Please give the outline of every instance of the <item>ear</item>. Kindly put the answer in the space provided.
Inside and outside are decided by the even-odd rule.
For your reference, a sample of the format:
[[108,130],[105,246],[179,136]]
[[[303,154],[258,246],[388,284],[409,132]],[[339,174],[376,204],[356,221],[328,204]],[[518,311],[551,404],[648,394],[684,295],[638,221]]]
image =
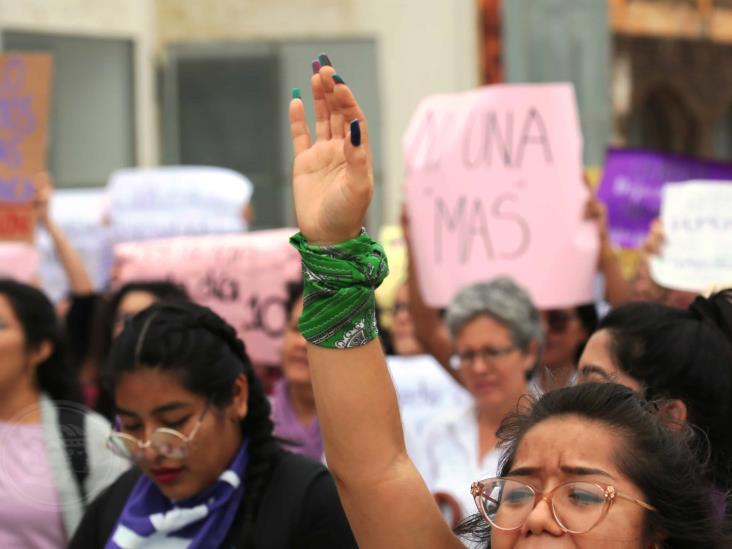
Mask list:
[[46,360],[52,355],[54,348],[50,340],[45,340],[32,349],[30,351],[29,357],[30,365],[35,368]]
[[688,420],[688,410],[686,405],[682,400],[676,399],[672,399],[661,403],[659,407],[659,416],[666,425],[669,428],[673,430],[681,430]]
[[240,374],[236,379],[233,388],[233,397],[231,405],[231,417],[232,421],[238,422],[245,418],[248,412],[248,406],[249,388],[247,379],[244,374]]

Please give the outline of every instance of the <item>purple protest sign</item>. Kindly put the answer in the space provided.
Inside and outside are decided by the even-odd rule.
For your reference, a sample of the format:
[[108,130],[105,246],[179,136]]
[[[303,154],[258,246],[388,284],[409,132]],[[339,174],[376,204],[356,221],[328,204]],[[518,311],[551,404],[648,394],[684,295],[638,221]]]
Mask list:
[[610,236],[614,244],[627,248],[636,248],[642,245],[647,235],[651,222],[659,216],[662,190],[665,183],[680,182],[695,179],[732,181],[732,164],[686,156],[635,149],[608,149],[602,179],[597,196],[607,205]]

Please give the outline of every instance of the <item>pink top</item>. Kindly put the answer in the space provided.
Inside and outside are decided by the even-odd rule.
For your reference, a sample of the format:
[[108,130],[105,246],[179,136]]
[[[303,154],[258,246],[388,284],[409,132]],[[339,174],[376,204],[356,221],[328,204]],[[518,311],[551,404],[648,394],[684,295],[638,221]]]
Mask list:
[[41,424],[22,425],[0,422],[0,548],[54,549],[65,546],[66,540],[59,504],[59,500],[51,473]]

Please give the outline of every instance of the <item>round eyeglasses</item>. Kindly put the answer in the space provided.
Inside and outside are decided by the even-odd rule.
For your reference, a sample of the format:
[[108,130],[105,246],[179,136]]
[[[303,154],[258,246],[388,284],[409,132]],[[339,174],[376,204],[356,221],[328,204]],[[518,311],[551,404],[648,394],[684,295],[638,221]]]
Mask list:
[[591,530],[602,521],[615,501],[619,498],[636,504],[649,511],[657,511],[654,507],[640,500],[620,494],[613,485],[605,485],[588,482],[569,482],[557,486],[547,493],[539,493],[532,486],[520,481],[502,478],[494,478],[472,483],[471,493],[482,516],[496,529],[507,531],[516,530],[522,527],[539,501],[544,500],[550,505],[554,518],[563,531],[574,534],[582,534]]
[[189,445],[195,436],[209,408],[207,404],[198,420],[191,433],[187,436],[176,430],[162,427],[154,430],[144,442],[126,433],[118,432],[112,432],[107,439],[107,447],[111,452],[120,457],[134,461],[141,461],[144,457],[145,449],[151,448],[159,455],[167,458],[179,460],[183,459],[188,455]]

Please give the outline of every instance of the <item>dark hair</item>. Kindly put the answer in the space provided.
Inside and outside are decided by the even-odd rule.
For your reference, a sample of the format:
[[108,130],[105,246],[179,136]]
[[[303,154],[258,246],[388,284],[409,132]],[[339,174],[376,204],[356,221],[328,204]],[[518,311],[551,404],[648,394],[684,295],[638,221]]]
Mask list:
[[303,297],[304,289],[303,282],[300,280],[287,283],[287,296],[285,304],[288,319],[290,318],[297,302]]
[[712,305],[700,297],[688,311],[650,302],[629,303],[610,312],[600,323],[599,328],[610,333],[610,351],[618,368],[642,384],[647,399],[680,399],[687,406],[689,421],[703,431],[709,439],[711,450],[710,480],[725,491],[732,487],[732,406],[730,402],[732,394],[732,348],[716,324],[701,313],[701,308]]
[[36,375],[38,388],[56,401],[67,400],[65,401],[81,402],[80,392],[75,376],[66,359],[65,352],[64,337],[60,321],[51,302],[43,292],[31,286],[8,279],[0,279],[0,294],[6,298],[23,331],[25,343],[28,349],[36,349],[44,342],[49,342],[53,349],[49,357],[38,365]]
[[[722,520],[720,510],[715,508],[712,488],[703,481],[706,464],[698,460],[694,447],[696,443],[694,432],[689,428],[677,434],[669,430],[663,420],[656,415],[656,405],[640,399],[636,393],[626,387],[612,383],[588,383],[547,393],[532,406],[518,411],[504,420],[497,434],[506,451],[500,467],[502,477],[509,474],[521,442],[530,429],[548,419],[572,416],[603,424],[622,437],[622,444],[617,447],[615,454],[615,465],[643,494],[643,499],[658,511],[646,513],[645,535],[650,539],[659,538],[660,546],[670,549],[712,548],[727,547],[731,539],[725,532],[726,520]],[[490,548],[490,526],[479,516],[473,516],[458,527],[456,533],[472,540],[486,543]]]
[[270,404],[254,371],[244,346],[232,327],[208,308],[190,303],[155,304],[134,317],[115,341],[105,375],[105,381],[112,392],[121,375],[141,369],[154,368],[175,374],[187,390],[206,397],[212,405],[221,407],[231,402],[235,380],[241,374],[245,374],[248,384],[248,412],[241,424],[242,433],[249,440],[249,459],[245,481],[243,538],[251,542],[258,508],[270,476],[273,457],[281,450],[273,434],[273,424],[270,418]]
[[[100,301],[95,312],[95,319],[93,331],[91,355],[97,367],[103,368],[108,359],[112,345],[114,326],[120,305],[125,297],[132,292],[146,292],[152,294],[158,302],[173,303],[190,302],[190,299],[184,287],[168,280],[155,280],[151,281],[136,281],[125,284],[113,293],[108,299]],[[95,410],[111,421],[113,417],[114,407],[113,397],[104,387],[100,387],[100,391]]]

